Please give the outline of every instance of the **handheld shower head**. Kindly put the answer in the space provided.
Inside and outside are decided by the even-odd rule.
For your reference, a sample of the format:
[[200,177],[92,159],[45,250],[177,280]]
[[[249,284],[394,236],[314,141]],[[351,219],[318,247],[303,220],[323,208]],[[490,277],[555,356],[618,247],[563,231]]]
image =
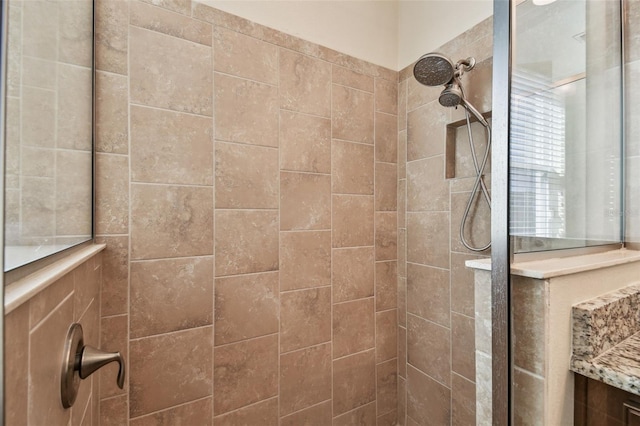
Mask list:
[[453,79],[455,71],[455,66],[451,60],[445,56],[439,53],[428,53],[419,58],[414,67],[413,72],[416,79],[421,84],[429,86],[437,86],[447,84]]
[[454,78],[445,88],[442,92],[439,97],[439,102],[442,106],[447,107],[455,107],[461,104],[462,100],[464,99],[464,95],[461,89],[458,79]]

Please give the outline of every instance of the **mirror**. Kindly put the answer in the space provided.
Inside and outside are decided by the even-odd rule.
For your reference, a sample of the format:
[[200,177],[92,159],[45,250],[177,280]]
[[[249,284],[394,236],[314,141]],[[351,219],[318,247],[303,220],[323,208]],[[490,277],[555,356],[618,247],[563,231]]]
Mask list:
[[516,39],[512,80],[510,151],[510,232],[515,238],[515,252],[527,252],[581,247],[621,242],[622,212],[622,82],[621,7],[618,1],[595,2],[584,0],[545,2],[523,1],[516,9]]
[[85,0],[49,1],[30,1],[9,0],[7,7],[6,73],[4,146],[5,150],[5,221],[4,228],[5,272],[91,239],[92,235],[93,93],[93,2]]

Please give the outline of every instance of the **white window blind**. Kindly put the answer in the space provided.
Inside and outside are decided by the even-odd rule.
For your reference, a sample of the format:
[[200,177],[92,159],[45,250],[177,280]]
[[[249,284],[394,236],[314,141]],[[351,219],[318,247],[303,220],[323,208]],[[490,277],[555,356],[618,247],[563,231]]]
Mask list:
[[514,72],[512,79],[511,126],[510,135],[510,156],[511,174],[510,227],[511,235],[557,238],[566,236],[565,194],[565,111],[563,99],[555,93],[549,82],[534,74],[520,72]]

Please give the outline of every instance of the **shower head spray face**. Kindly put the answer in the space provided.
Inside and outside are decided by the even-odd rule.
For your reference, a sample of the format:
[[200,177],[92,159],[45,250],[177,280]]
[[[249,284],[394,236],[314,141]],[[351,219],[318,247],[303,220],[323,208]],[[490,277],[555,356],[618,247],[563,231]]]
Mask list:
[[447,85],[439,97],[439,102],[442,106],[447,107],[455,107],[461,104],[464,98],[464,95],[456,78],[454,81]]
[[413,70],[416,80],[420,83],[427,86],[433,86],[444,85],[448,83],[453,79],[455,71],[455,66],[450,59],[443,55],[438,53],[429,53],[422,56],[416,63]]

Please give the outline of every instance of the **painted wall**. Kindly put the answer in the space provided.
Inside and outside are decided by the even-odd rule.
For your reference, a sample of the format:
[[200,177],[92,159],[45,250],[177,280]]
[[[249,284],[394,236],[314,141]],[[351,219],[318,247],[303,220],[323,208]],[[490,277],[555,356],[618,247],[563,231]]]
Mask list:
[[398,15],[398,55],[397,64],[399,70],[411,64],[424,54],[434,50],[468,30],[493,14],[493,0],[440,0],[438,1],[400,1]]
[[247,1],[201,0],[206,4],[250,20],[304,39],[374,63],[397,71],[397,52],[398,34],[397,27],[398,1]]
[[493,2],[489,0],[429,0],[415,1],[403,0],[381,1],[244,1],[202,0],[202,2],[256,22],[394,70],[401,70],[423,54],[440,46],[493,14]]

